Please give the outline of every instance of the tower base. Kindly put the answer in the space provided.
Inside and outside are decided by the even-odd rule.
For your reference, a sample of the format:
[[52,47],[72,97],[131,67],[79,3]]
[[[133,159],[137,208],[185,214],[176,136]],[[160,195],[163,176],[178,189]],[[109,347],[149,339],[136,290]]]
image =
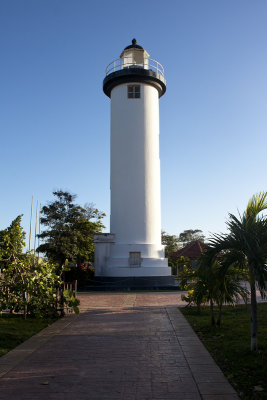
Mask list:
[[[122,289],[126,290],[143,289],[177,289],[178,285],[177,286],[174,278],[171,274],[171,269],[168,265],[168,261],[164,256],[164,247],[150,244],[117,244],[115,241],[115,235],[110,233],[100,233],[94,235],[95,253],[95,260],[94,264],[95,270],[95,282],[93,286],[86,289],[95,290],[113,290]],[[135,264],[131,264],[131,254],[135,254],[142,255],[139,265]]]
[[164,290],[169,289],[178,290],[178,285],[174,279],[174,276],[160,276],[154,277],[150,276],[146,277],[107,277],[95,276],[95,284],[85,289],[97,291],[114,290],[156,290],[160,289]]

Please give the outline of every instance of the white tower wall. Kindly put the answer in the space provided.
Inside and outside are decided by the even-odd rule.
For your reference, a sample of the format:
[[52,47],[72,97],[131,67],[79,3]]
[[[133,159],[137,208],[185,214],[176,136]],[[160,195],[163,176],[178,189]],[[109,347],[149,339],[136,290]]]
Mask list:
[[141,88],[141,98],[127,99],[127,83],[114,88],[111,93],[111,221],[111,232],[116,234],[116,243],[125,244],[150,244],[161,245],[161,219],[160,196],[160,170],[159,147],[159,102],[157,89],[149,85],[140,84]]
[[[160,193],[159,125],[159,99],[158,90],[153,86],[137,82],[131,83],[140,85],[140,98],[128,98],[128,86],[131,82],[113,87],[111,94],[111,199],[111,213],[110,222],[111,232],[115,234],[115,243],[111,246],[110,257],[107,263],[106,276],[170,276],[170,269],[164,255],[164,247],[161,243],[161,216]],[[141,267],[133,268],[129,262],[129,252],[141,252]]]

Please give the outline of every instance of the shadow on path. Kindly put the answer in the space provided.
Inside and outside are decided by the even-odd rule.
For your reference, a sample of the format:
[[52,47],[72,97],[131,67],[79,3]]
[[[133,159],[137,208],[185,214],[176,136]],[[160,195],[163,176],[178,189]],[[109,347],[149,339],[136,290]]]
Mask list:
[[70,315],[58,321],[0,359],[0,399],[38,400],[47,399],[132,400],[216,400],[231,400],[238,399],[236,394],[182,315],[173,303],[177,297],[177,292],[173,295],[168,293],[136,294],[125,294],[81,295],[81,308],[83,312],[78,316]]

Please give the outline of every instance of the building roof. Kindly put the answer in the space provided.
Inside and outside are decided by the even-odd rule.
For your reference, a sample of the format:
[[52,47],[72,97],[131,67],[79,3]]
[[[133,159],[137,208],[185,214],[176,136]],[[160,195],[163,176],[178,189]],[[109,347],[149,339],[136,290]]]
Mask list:
[[198,240],[188,244],[183,248],[177,251],[172,254],[172,258],[179,259],[181,256],[186,257],[187,257],[192,260],[199,258],[205,249],[205,245],[200,241]]

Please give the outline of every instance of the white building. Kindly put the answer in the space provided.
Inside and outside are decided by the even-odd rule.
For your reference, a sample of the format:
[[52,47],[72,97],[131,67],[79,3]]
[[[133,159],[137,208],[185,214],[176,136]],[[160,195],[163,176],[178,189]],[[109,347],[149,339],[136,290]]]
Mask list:
[[156,287],[172,285],[174,281],[164,253],[164,247],[161,243],[160,169],[159,146],[159,98],[166,92],[166,84],[163,67],[156,61],[152,60],[147,52],[133,40],[132,44],[124,49],[119,59],[109,64],[106,70],[106,76],[103,83],[103,91],[111,100],[111,166],[110,181],[111,199],[110,234],[99,234],[95,236],[95,274],[99,281],[108,282],[122,282],[122,286],[137,286]]

